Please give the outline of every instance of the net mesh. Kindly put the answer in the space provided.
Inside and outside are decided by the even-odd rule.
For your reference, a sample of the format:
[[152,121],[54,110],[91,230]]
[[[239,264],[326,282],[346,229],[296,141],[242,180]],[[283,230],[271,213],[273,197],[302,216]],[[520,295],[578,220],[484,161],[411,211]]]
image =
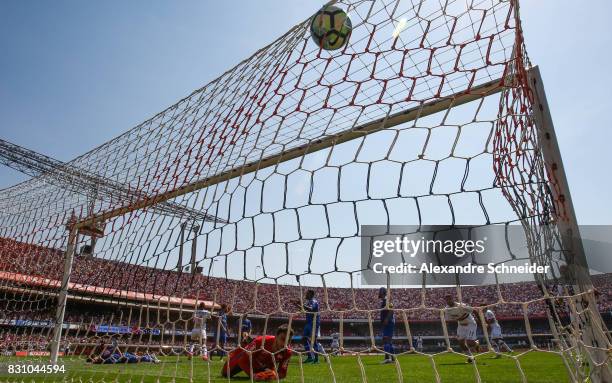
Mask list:
[[[542,154],[539,132],[534,119],[536,96],[528,82],[530,66],[525,50],[516,1],[351,0],[334,3],[351,17],[353,28],[349,43],[339,51],[323,51],[310,39],[308,19],[210,83],[122,135],[48,173],[0,192],[0,333],[5,351],[29,352],[29,361],[46,360],[59,312],[66,306],[60,351],[68,352],[69,374],[105,381],[142,378],[216,380],[221,372],[191,355],[206,352],[223,354],[243,346],[240,329],[247,315],[254,321],[253,334],[274,335],[276,327],[284,322],[300,334],[305,326],[304,292],[312,289],[320,302],[321,336],[305,335],[329,369],[319,370],[317,380],[348,381],[336,368],[329,344],[337,337],[337,352],[356,357],[351,377],[366,381],[373,368],[367,363],[371,354],[390,354],[380,337],[380,311],[393,310],[396,320],[393,380],[410,379],[402,358],[423,358],[420,366],[434,382],[450,374],[439,357],[464,355],[455,347],[455,324],[446,321],[445,294],[474,307],[484,354],[497,348],[484,322],[484,312],[490,308],[515,334],[520,352],[503,355],[514,367],[510,381],[528,380],[524,363],[532,354],[546,352],[561,361],[570,380],[584,380],[608,368],[609,337],[597,308],[605,312],[607,302],[599,303],[590,282],[579,283],[565,275],[567,259],[557,221],[567,219],[564,202]],[[447,288],[388,286],[386,307],[381,308],[377,290],[360,286],[362,225],[381,225],[386,235],[397,225],[478,227],[515,224],[524,228],[529,260],[553,266],[548,274],[536,275],[533,281]],[[97,369],[89,367],[109,346],[122,352],[161,360],[160,369],[131,370],[125,358],[118,368]],[[288,371],[297,382],[314,379],[300,360]],[[593,278],[599,291],[609,291],[609,275]],[[475,362],[469,379],[483,381],[481,363]],[[298,356],[311,354],[295,343],[293,350]],[[67,305],[62,302],[62,281],[67,282]],[[199,319],[202,307],[211,312],[211,319]],[[208,324],[208,338],[200,332]]]

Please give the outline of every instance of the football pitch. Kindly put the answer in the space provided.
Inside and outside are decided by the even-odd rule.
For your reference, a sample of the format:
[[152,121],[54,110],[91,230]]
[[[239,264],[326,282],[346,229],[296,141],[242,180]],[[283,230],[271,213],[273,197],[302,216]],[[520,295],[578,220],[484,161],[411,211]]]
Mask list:
[[[66,370],[65,374],[47,375],[6,374],[5,365],[0,374],[0,381],[15,382],[52,382],[56,381],[97,382],[225,382],[229,380],[220,376],[222,363],[217,356],[209,363],[195,358],[191,361],[184,357],[162,357],[162,363],[152,364],[89,365],[81,359],[73,358],[61,360]],[[286,379],[282,382],[329,382],[348,383],[365,381],[370,382],[436,382],[430,358],[420,355],[399,355],[399,370],[395,364],[381,365],[382,355],[364,355],[359,359],[355,356],[330,357],[330,364],[325,363],[323,357],[321,363],[316,365],[300,365],[296,356],[292,358]],[[560,383],[569,381],[568,375],[561,359],[557,354],[542,352],[529,352],[524,354],[518,354],[521,367],[528,382],[541,382]],[[522,381],[521,374],[514,359],[507,357],[495,360],[492,354],[485,354],[477,357],[476,366],[482,382],[501,383],[514,383]],[[442,382],[476,382],[476,367],[466,363],[466,359],[458,355],[445,353],[433,357]],[[45,363],[31,361],[27,362],[22,358],[2,358],[1,364]],[[230,379],[234,381],[251,381],[243,372]]]

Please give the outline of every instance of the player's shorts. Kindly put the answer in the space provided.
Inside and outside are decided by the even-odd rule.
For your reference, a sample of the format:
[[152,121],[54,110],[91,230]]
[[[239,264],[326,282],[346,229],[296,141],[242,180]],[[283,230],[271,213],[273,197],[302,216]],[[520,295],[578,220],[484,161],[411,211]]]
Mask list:
[[243,355],[248,351],[241,349],[233,349],[229,354],[227,359],[224,364],[222,368],[222,376],[226,377],[228,376],[233,376],[239,372],[243,371],[243,367],[249,368],[250,364],[245,366]]
[[127,352],[126,351],[123,355],[124,358],[126,363],[138,363],[139,361],[139,359],[137,355]]
[[[310,339],[312,336],[312,326],[306,326],[303,331],[303,337],[307,339]],[[314,334],[316,340],[319,336],[320,338],[320,328],[317,328]]]
[[219,342],[222,346],[223,345],[227,343],[227,339],[228,337],[226,332],[225,331],[221,331],[219,334]]
[[383,337],[393,337],[395,323],[391,322],[384,326],[383,329],[382,333]]
[[156,355],[145,354],[140,357],[140,362],[147,363],[155,363],[157,359],[155,356]]
[[491,327],[490,339],[501,339],[503,338],[501,328],[502,327],[498,324],[492,324]]
[[197,341],[201,340],[205,341],[207,336],[206,329],[194,328],[191,333],[191,339],[193,340],[197,340]]
[[186,347],[186,352],[189,354],[193,355],[195,352],[196,345],[193,343]]
[[474,323],[470,323],[466,325],[458,325],[457,330],[457,338],[461,339],[472,340],[476,340],[477,338],[477,325]]
[[117,353],[113,353],[113,354],[106,358],[102,358],[104,359],[103,364],[115,364],[119,363],[122,357],[121,354]]
[[335,341],[334,340],[331,344],[331,348],[334,349],[338,349],[340,347],[339,342]]

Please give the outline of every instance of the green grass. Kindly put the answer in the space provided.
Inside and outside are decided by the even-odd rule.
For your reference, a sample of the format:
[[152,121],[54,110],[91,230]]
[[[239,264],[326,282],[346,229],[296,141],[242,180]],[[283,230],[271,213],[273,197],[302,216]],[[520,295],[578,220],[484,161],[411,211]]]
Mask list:
[[[228,382],[219,375],[222,365],[218,358],[208,363],[195,358],[191,362],[184,357],[164,357],[158,365],[147,364],[97,365],[86,364],[83,359],[71,358],[61,360],[65,367],[67,373],[56,375],[7,375],[5,365],[0,370],[0,382],[52,382],[56,381],[93,382],[190,382],[190,373],[194,382]],[[399,369],[394,364],[380,365],[383,356],[365,355],[360,358],[353,356],[330,357],[331,366],[323,362],[317,365],[302,365],[302,371],[296,355],[292,358],[287,378],[282,382],[299,382],[303,370],[304,383],[333,382],[332,369],[337,383],[363,382],[361,364],[368,382],[399,382],[398,374],[402,374],[403,382],[436,382],[430,357],[419,355],[403,355],[398,357]],[[515,354],[528,381],[558,383],[569,381],[565,368],[559,356],[555,354],[542,352],[530,352],[525,354]],[[491,353],[478,356],[476,365],[482,382],[501,383],[512,383],[521,382],[520,373],[514,358],[493,359]],[[465,357],[447,353],[437,355],[433,358],[442,382],[475,382],[475,369],[472,365],[465,363]],[[17,363],[45,363],[44,360],[0,357],[0,364]],[[247,382],[251,380],[242,373],[231,380]]]

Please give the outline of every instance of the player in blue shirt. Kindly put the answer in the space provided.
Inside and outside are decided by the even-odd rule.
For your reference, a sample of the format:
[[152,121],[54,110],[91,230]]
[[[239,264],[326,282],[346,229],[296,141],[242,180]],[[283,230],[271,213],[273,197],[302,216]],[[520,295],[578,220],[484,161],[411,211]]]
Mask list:
[[387,289],[384,287],[380,287],[378,296],[380,300],[380,318],[382,330],[383,344],[383,349],[385,353],[385,358],[382,364],[393,363],[395,359],[394,354],[394,350],[392,342],[395,324],[394,312],[393,312],[391,303],[387,308]]
[[242,321],[241,330],[241,344],[243,347],[251,343],[252,339],[251,335],[252,329],[252,323],[250,319],[245,315]]
[[225,304],[221,304],[220,311],[219,309],[218,315],[219,327],[218,342],[217,346],[221,349],[218,350],[221,358],[228,353],[225,350],[226,345],[229,331],[228,330],[228,320],[227,316],[231,310],[229,306]]
[[110,345],[106,346],[100,356],[104,364],[115,364],[120,362],[122,355],[119,349],[117,340],[113,338]]
[[[319,354],[321,350],[318,340],[320,333],[320,324],[319,303],[315,296],[314,290],[308,290],[305,295],[305,301],[302,307],[306,314],[306,323],[303,332],[303,337],[302,337],[305,350],[308,356],[303,363],[319,363]],[[295,302],[299,305],[299,301]]]
[[140,357],[130,352],[127,351],[122,354],[122,358],[120,360],[121,363],[136,363],[140,362]]

